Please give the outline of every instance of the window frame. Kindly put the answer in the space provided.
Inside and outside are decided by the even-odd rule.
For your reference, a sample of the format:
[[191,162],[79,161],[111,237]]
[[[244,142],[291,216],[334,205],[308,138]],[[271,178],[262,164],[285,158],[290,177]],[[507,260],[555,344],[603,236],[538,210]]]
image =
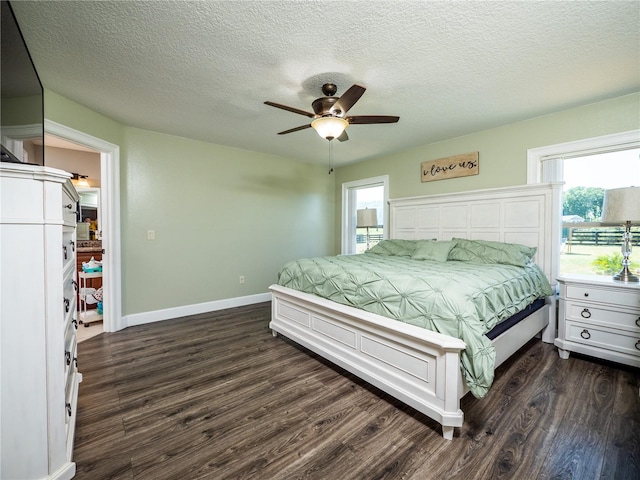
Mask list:
[[383,186],[383,239],[388,238],[389,224],[388,226],[389,212],[389,175],[384,175],[342,183],[341,246],[341,254],[351,254],[355,253],[356,243],[356,209],[355,194],[358,189]]
[[531,149],[527,150],[527,184],[545,183],[563,181],[562,161],[566,158],[572,158],[635,148],[640,148],[640,129],[596,137]]
[[[527,184],[558,182],[564,183],[563,172],[563,160],[630,149],[640,148],[640,129],[630,131],[596,137],[531,149],[527,149]],[[562,210],[558,214],[559,229],[563,229]],[[560,258],[556,258],[556,263],[559,268],[555,275],[559,275]],[[559,256],[561,249],[557,249]]]

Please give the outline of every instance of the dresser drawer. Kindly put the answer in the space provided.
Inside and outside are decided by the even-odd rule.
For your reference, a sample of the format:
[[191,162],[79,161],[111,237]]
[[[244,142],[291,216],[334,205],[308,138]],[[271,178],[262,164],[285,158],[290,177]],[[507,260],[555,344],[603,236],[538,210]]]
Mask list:
[[69,379],[77,370],[77,340],[75,335],[68,335],[65,339],[64,357],[65,373],[65,384],[66,382],[65,390],[67,390],[70,383]]
[[608,325],[615,328],[622,328],[640,334],[640,310],[628,309],[629,310],[615,309],[606,305],[596,305],[585,302],[573,301],[566,303],[566,319],[594,325]]
[[631,290],[627,291],[619,289],[610,289],[576,284],[576,285],[569,284],[566,288],[566,295],[567,299],[578,300],[601,303],[611,304],[616,306],[625,307],[640,308],[640,295],[637,290]]
[[66,317],[68,312],[72,312],[75,310],[76,302],[76,296],[77,284],[75,280],[74,270],[69,270],[69,274],[64,277],[63,282],[64,312]]
[[71,336],[76,337],[77,335],[78,323],[76,318],[76,314],[74,311],[73,314],[65,318],[65,322],[64,333],[66,339]]
[[62,246],[63,266],[63,270],[66,270],[68,263],[75,263],[76,253],[75,233],[74,229],[65,226],[63,229],[63,241]]
[[[65,356],[65,362],[67,366],[70,366],[72,359],[74,358],[77,339],[74,331],[66,331],[64,340]],[[69,352],[69,354],[66,353]]]
[[71,199],[65,197],[63,205],[62,213],[64,225],[70,226],[76,224],[77,220],[77,214],[76,203],[71,201]]
[[77,222],[77,201],[73,198],[72,193],[68,190],[66,184],[62,190],[62,216],[64,224],[68,226],[75,226]]
[[67,365],[65,362],[66,367],[65,370],[65,404],[67,405],[65,418],[68,423],[71,418],[73,409],[70,411],[68,406],[73,406],[75,401],[74,397],[76,394],[75,388],[77,373],[77,345],[74,344],[73,350],[68,351],[72,361]]
[[622,332],[590,325],[571,322],[567,322],[567,340],[582,344],[614,351],[640,357],[640,334],[626,334]]

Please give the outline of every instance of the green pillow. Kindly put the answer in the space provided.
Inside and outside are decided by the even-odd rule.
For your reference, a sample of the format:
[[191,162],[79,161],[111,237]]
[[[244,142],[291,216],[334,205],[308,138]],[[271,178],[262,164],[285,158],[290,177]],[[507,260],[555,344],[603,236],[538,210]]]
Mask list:
[[413,255],[416,245],[416,240],[387,239],[389,240],[383,240],[366,251],[365,253],[367,253],[390,256],[407,256],[409,257]]
[[417,243],[414,253],[412,258],[418,260],[430,260],[440,262],[446,262],[450,251],[454,245],[455,241],[442,241],[424,240]]
[[466,261],[471,263],[490,264],[498,263],[525,267],[523,266],[530,264],[538,248],[518,244],[481,240],[470,240],[454,238],[455,244],[449,253],[448,260]]

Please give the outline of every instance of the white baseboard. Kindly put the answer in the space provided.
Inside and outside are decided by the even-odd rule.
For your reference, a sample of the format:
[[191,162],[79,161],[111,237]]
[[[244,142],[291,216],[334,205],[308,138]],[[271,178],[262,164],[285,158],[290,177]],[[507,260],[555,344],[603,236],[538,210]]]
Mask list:
[[265,293],[227,299],[177,307],[128,315],[122,317],[122,322],[123,328],[177,318],[231,308],[253,304],[271,301],[271,293]]

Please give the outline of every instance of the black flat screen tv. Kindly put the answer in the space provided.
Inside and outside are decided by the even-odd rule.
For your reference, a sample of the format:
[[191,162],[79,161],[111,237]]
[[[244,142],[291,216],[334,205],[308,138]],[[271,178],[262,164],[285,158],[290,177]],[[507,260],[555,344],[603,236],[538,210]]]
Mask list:
[[1,26],[0,87],[1,93],[0,114],[0,128],[1,160],[5,162],[15,162],[44,165],[44,119],[43,88],[10,3],[5,0],[1,0]]

